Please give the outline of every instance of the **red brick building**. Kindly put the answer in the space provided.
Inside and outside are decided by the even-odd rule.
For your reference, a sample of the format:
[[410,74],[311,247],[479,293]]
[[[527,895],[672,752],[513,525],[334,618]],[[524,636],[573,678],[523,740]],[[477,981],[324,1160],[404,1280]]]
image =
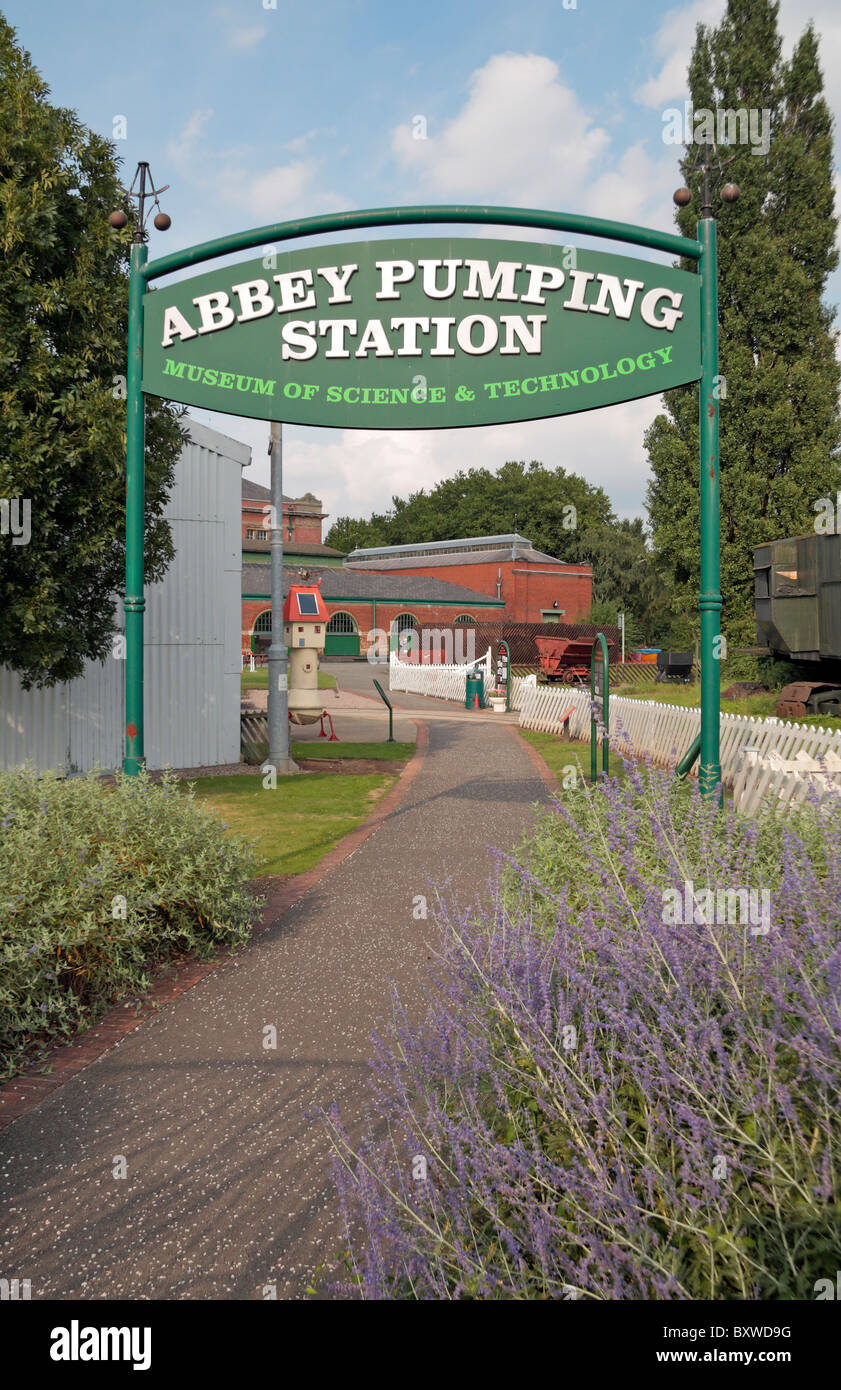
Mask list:
[[568,623],[581,622],[589,613],[592,602],[592,567],[585,564],[568,564],[534,549],[528,539],[515,534],[356,550],[346,557],[345,565],[359,572],[411,576],[422,575],[465,586],[504,602],[504,621],[543,623],[564,620]]
[[[322,524],[327,514],[323,509],[321,501],[310,492],[299,498],[283,497],[282,527],[285,559],[291,564],[342,565],[345,553],[322,544]],[[242,546],[244,563],[268,563],[270,557],[271,507],[271,489],[245,478],[242,485]]]
[[[516,534],[354,551],[349,557],[321,543],[321,525],[325,515],[318,500],[308,493],[301,499],[284,498],[283,527],[285,572],[284,591],[306,570],[319,584],[330,615],[325,656],[364,656],[376,640],[380,652],[396,643],[399,633],[410,628],[428,634],[430,629],[449,631],[449,636],[429,648],[443,653],[445,641],[454,647],[457,634],[475,625],[503,622],[579,622],[590,612],[593,574],[589,565],[570,565],[533,549],[529,540]],[[270,490],[253,482],[243,481],[242,651],[262,652],[268,647],[270,628]]]
[[[321,591],[330,615],[325,656],[365,656],[377,640],[382,655],[398,633],[406,629],[467,627],[500,619],[505,603],[461,586],[423,575],[364,574],[345,568],[309,568],[310,577],[321,580]],[[243,563],[242,590],[243,651],[259,651],[267,647],[270,628],[270,567]],[[289,568],[284,571],[284,593],[292,583],[300,582],[300,570]]]

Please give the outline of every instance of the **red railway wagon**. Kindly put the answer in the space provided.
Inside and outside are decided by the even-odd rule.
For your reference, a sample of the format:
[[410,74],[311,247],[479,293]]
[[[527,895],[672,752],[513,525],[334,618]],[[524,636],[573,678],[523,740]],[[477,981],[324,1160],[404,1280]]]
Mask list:
[[[569,685],[584,684],[589,681],[592,652],[595,638],[571,639],[537,636],[533,639],[538,650],[541,670],[548,682],[560,681]],[[609,643],[608,652],[610,660],[615,657],[615,647]]]

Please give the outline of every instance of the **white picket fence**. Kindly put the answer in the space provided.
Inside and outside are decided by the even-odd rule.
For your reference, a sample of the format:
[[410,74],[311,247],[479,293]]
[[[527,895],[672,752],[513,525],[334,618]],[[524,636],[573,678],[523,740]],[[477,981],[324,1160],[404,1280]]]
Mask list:
[[390,660],[390,690],[429,696],[441,699],[464,702],[466,693],[466,676],[469,671],[477,671],[483,675],[485,692],[490,689],[493,676],[492,655],[490,647],[483,659],[470,665],[444,664],[427,665],[403,662],[392,652]]
[[775,750],[763,757],[754,748],[743,751],[733,786],[734,800],[738,808],[747,814],[755,814],[763,798],[773,796],[780,807],[809,799],[822,803],[841,794],[841,757],[830,747],[814,758],[803,748],[791,758],[785,758]]
[[[483,677],[483,687],[486,698],[493,686],[495,675],[491,648],[480,662],[469,665],[444,664],[416,665],[400,661],[394,652],[390,659],[390,689],[447,700],[464,702],[466,693],[466,675],[468,671],[480,671]],[[514,677],[510,684],[510,709],[515,711],[520,709],[525,690],[536,688],[537,678],[535,674],[524,677]]]
[[[782,806],[811,796],[823,800],[841,793],[841,732],[779,720],[723,713],[720,720],[720,753],[723,784],[732,792],[736,808],[753,815],[764,797],[774,795]],[[610,697],[610,729],[612,746],[638,756],[649,756],[656,765],[672,768],[685,754],[700,732],[700,710],[618,696]],[[590,736],[590,696],[588,688],[537,686],[535,675],[511,680],[511,709],[520,711],[520,727],[558,735],[565,731],[573,739],[587,740]],[[468,670],[482,671],[486,695],[495,676],[490,648],[481,662],[472,665],[417,665],[401,661],[392,652],[390,664],[390,690],[461,702],[465,700],[465,681]],[[690,775],[697,776],[697,760]]]
[[[732,791],[738,808],[753,814],[764,795],[775,794],[784,804],[816,794],[821,800],[833,794],[841,775],[841,731],[801,725],[773,718],[759,718],[723,713],[720,722],[720,752],[723,784]],[[636,756],[648,755],[657,765],[672,767],[682,758],[700,732],[700,710],[615,696],[610,698],[610,732],[612,745],[620,751],[623,747]],[[564,730],[563,717],[571,710],[567,731],[574,740],[590,738],[590,695],[586,689],[558,689],[539,685],[522,691],[520,727],[559,735]]]

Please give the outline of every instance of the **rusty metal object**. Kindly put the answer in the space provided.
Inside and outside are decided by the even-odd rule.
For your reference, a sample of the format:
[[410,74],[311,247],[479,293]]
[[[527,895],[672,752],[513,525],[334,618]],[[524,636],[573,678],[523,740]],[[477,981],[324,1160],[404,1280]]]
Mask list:
[[780,699],[777,703],[776,708],[777,717],[782,718],[795,718],[805,717],[807,713],[807,709],[804,703],[792,700],[784,700]]
[[[573,639],[540,635],[533,639],[539,655],[541,671],[550,682],[558,680],[568,685],[585,683],[589,678],[589,666],[595,637]],[[614,652],[615,648],[610,644],[609,651]]]
[[840,693],[833,683],[814,681],[800,681],[789,684],[781,690],[776,707],[777,716],[792,718],[803,717],[810,713],[821,714],[823,704],[836,704]]

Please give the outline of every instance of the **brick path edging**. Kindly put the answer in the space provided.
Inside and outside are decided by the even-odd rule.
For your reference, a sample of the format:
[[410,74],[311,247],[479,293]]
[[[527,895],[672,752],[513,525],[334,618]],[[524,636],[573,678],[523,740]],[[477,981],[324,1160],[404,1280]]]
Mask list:
[[[95,1024],[69,1043],[56,1046],[40,1060],[39,1065],[51,1065],[54,1070],[48,1075],[23,1072],[0,1086],[0,1130],[37,1105],[49,1094],[96,1060],[155,1013],[211,974],[229,955],[221,949],[212,959],[197,961],[185,960],[167,968],[138,1002],[116,1004]],[[273,879],[259,881],[257,887],[267,895],[261,919],[255,926],[250,941],[273,926],[279,917],[360,846],[400,804],[419,770],[428,745],[428,731],[421,719],[412,719],[417,728],[416,752],[400,773],[396,784],[376,806],[366,821],[346,836],[311,869],[279,883]]]

